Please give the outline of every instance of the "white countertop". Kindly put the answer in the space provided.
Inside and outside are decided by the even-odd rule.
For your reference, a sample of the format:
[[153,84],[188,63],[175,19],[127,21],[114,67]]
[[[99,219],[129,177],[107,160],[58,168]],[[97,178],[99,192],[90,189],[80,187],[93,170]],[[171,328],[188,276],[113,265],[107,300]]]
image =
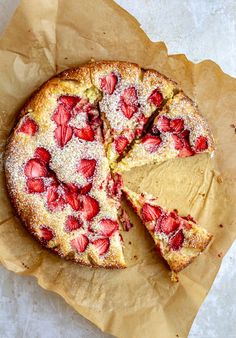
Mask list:
[[[141,0],[118,0],[115,1],[135,16],[152,41],[163,40],[168,48],[169,54],[184,53],[191,61],[198,62],[204,59],[211,59],[220,65],[223,70],[232,76],[236,76],[236,0]],[[0,267],[0,338],[93,338],[111,337],[102,332],[78,314],[71,308],[58,296],[42,289],[37,285],[36,280],[30,277],[19,276]],[[223,260],[222,266],[212,287],[193,324],[189,338],[236,338],[236,241]],[[0,0],[0,33],[8,21],[19,0]]]

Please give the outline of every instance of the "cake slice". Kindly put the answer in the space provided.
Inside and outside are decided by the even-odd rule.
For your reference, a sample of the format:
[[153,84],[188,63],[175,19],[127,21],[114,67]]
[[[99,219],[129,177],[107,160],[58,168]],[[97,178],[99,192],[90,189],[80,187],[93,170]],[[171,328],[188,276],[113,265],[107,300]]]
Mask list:
[[172,97],[176,89],[176,84],[156,71],[152,70],[142,70],[138,65],[124,62],[103,61],[91,63],[91,78],[94,86],[102,92],[102,98],[99,104],[100,110],[102,114],[104,122],[104,131],[107,154],[107,156],[111,166],[114,167],[118,158],[124,155],[132,141],[137,138],[142,134],[144,126],[152,114],[168,99]]
[[139,216],[153,238],[158,250],[163,258],[166,260],[171,270],[175,273],[179,272],[187,266],[206,248],[212,237],[212,236],[207,230],[196,224],[192,217],[183,217],[179,216],[176,210],[170,212],[163,208],[153,196],[148,194],[138,194],[124,187],[124,192],[128,200],[131,204],[138,216]]
[[182,92],[180,92],[171,99],[168,100],[150,127],[148,132],[139,140],[136,141],[132,148],[120,163],[118,164],[117,171],[124,171],[129,170],[133,167],[160,162],[177,157],[187,157],[206,152],[209,153],[213,152],[214,148],[214,143],[212,135],[206,122],[201,115],[195,103]]

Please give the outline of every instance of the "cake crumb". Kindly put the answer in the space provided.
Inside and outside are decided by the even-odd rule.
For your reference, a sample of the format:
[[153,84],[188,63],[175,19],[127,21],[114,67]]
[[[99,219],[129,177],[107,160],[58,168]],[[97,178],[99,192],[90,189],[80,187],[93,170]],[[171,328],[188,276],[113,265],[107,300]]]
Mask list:
[[177,273],[173,271],[171,273],[171,282],[179,282],[179,278]]
[[222,228],[224,227],[223,224],[219,224],[219,227]]
[[28,267],[23,261],[22,263],[23,267],[26,267],[24,268],[29,269],[29,265]]
[[219,175],[216,179],[219,184],[221,184],[223,181],[222,177],[220,176]]
[[218,255],[219,259],[220,258],[224,255],[223,254],[221,251]]

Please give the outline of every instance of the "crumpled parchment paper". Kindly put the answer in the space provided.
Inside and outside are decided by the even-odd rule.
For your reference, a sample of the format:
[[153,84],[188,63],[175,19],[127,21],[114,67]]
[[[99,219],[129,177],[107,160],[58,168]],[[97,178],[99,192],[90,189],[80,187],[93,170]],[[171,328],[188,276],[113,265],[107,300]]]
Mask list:
[[198,103],[201,112],[207,118],[215,136],[217,149],[212,159],[205,155],[171,161],[158,165],[146,166],[125,174],[125,183],[136,191],[147,191],[159,197],[160,201],[170,208],[177,208],[182,215],[191,214],[214,235],[214,239],[206,252],[196,259],[194,263],[181,273],[179,283],[171,283],[170,273],[161,259],[155,252],[153,242],[135,215],[130,210],[130,215],[135,227],[123,235],[126,244],[125,253],[129,268],[121,271],[111,271],[82,267],[63,260],[44,249],[29,235],[15,215],[8,198],[6,191],[3,168],[0,173],[0,261],[8,269],[17,273],[35,276],[42,287],[59,294],[82,315],[97,325],[100,329],[119,337],[129,338],[174,337],[186,337],[196,314],[210,287],[220,266],[221,260],[236,236],[236,189],[235,185],[236,173],[236,135],[233,125],[236,121],[236,80],[223,73],[219,67],[211,61],[205,61],[194,65],[183,55],[168,56],[165,43],[152,43],[140,28],[138,22],[126,12],[110,0],[43,0],[30,2],[23,0],[0,41],[0,150],[4,151],[5,144],[20,107],[35,89],[46,80],[61,70],[81,64],[92,59],[116,59],[136,62],[145,68],[151,67],[163,73],[179,83],[187,94]]

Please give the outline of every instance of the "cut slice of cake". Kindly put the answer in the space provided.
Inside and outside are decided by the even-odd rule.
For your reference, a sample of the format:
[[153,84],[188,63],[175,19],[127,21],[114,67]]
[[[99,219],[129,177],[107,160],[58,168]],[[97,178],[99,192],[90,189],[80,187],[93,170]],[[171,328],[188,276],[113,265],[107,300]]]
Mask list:
[[91,63],[91,78],[94,86],[100,90],[103,96],[99,103],[100,110],[104,120],[104,131],[107,154],[110,164],[113,167],[116,163],[117,159],[122,156],[134,139],[140,137],[149,118],[166,100],[172,97],[177,87],[176,83],[170,80],[156,71],[152,70],[142,70],[138,65],[130,63],[122,62],[103,61],[99,62]]
[[136,141],[132,148],[119,164],[118,163],[117,171],[125,171],[130,169],[133,167],[160,162],[177,157],[187,157],[206,152],[211,153],[214,149],[214,141],[210,130],[206,122],[200,113],[195,103],[182,92],[180,92],[166,103],[150,127],[148,132],[141,139]]
[[165,208],[160,205],[156,198],[149,194],[138,194],[125,187],[123,190],[128,200],[131,204],[138,216],[139,216],[153,238],[158,250],[163,258],[164,258],[173,272],[179,272],[191,263],[207,246],[211,240],[212,236],[207,230],[196,224],[192,217],[183,217],[179,216],[176,210],[170,212]]

